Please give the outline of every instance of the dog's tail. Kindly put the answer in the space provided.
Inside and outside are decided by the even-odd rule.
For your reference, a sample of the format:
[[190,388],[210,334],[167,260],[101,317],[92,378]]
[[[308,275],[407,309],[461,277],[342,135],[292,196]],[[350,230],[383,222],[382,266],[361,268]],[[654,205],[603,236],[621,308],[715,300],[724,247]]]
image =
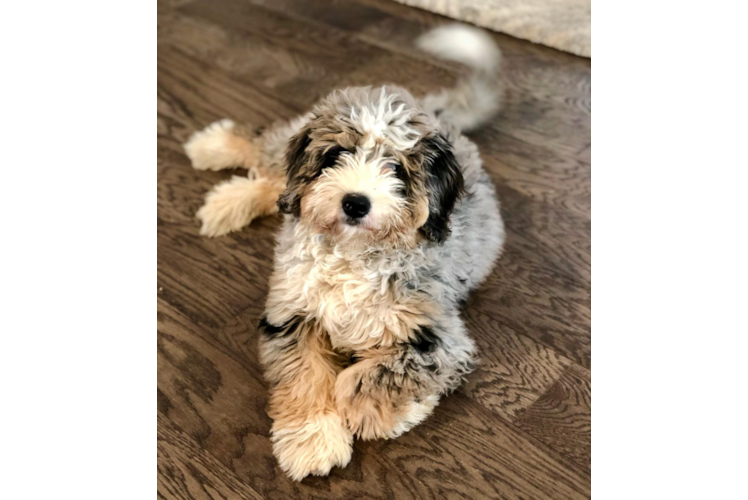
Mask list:
[[502,54],[498,47],[484,30],[461,24],[449,24],[427,32],[416,40],[416,45],[422,50],[443,59],[463,63],[470,68],[471,74],[461,80],[453,89],[445,89],[437,94],[429,94],[423,98],[423,104],[426,109],[436,114],[441,120],[446,121],[464,131],[474,129],[488,121],[500,108],[503,95],[503,87],[499,77]]

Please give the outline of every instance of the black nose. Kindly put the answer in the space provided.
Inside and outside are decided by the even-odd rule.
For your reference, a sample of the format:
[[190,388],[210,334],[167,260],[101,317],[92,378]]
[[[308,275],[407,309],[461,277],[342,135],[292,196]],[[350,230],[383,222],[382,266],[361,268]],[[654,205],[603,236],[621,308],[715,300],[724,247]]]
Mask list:
[[359,194],[346,194],[342,200],[342,206],[344,211],[349,217],[356,218],[360,218],[366,215],[369,211],[371,207],[371,204],[368,198]]

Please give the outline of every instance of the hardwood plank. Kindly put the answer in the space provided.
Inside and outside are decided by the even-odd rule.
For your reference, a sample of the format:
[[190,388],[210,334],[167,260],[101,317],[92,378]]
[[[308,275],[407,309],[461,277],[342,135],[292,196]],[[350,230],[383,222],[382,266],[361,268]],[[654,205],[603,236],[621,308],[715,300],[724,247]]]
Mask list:
[[[591,323],[590,272],[589,255],[584,253],[584,248],[590,248],[587,224],[554,217],[555,212],[542,202],[536,202],[500,185],[498,189],[506,226],[507,240],[504,254],[486,283],[472,296],[469,305],[481,310],[498,322],[555,350],[560,354],[587,368],[591,362],[591,348],[590,335]],[[568,227],[568,235],[563,231]]]
[[521,429],[576,463],[589,473],[591,466],[591,373],[587,370],[573,364],[549,390],[531,406],[520,411],[515,424]]
[[248,0],[253,4],[272,10],[284,13],[294,18],[357,34],[366,31],[367,27],[377,23],[387,15],[380,9],[349,0]]
[[478,369],[468,377],[464,390],[471,398],[508,421],[513,421],[517,412],[532,405],[561,375],[572,362],[568,359],[559,355],[554,351],[498,322],[474,307],[467,307],[463,314],[469,331],[476,340],[479,350],[479,362]]
[[157,0],[157,10],[159,14],[163,12],[168,12],[172,10],[176,7],[189,3],[194,0]]
[[[433,66],[434,59],[415,48],[413,43],[416,37],[430,27],[435,26],[434,20],[430,19],[413,29],[412,25],[403,30],[401,25],[384,36],[381,35],[381,26],[393,21],[402,23],[402,19],[394,18],[382,5],[390,2],[383,2],[373,5],[353,0],[248,0],[253,4],[284,15],[299,21],[339,32],[346,32],[358,42],[384,49],[386,54],[406,56],[412,60],[426,61]],[[460,69],[461,65],[441,60],[435,66],[447,67],[454,71]],[[390,70],[397,70],[397,64],[392,63]]]
[[238,479],[235,474],[208,453],[192,439],[159,412],[157,417],[158,483],[158,497],[168,499],[205,499],[230,498],[262,500],[261,496]]
[[[238,78],[258,82],[277,93],[308,107],[337,87],[341,77],[383,53],[381,49],[360,42],[355,38],[340,30],[329,30],[307,21],[301,21],[282,13],[267,9],[242,0],[225,0],[217,4],[209,0],[196,0],[178,11],[219,27],[230,40],[242,40],[222,48],[214,48],[211,57],[214,64],[230,72]],[[179,39],[203,57],[207,55],[202,47],[189,40],[189,34]]]
[[405,86],[413,95],[418,96],[446,87],[452,86],[456,81],[458,76],[458,72],[428,63],[425,59],[397,53],[385,53],[376,58],[370,59],[366,65],[352,72],[340,81],[342,86],[358,86],[391,84]]
[[191,57],[180,49],[166,44],[159,44],[158,53],[158,124],[159,136],[168,138],[181,152],[181,145],[192,133],[219,119],[230,117],[257,126],[262,126],[280,119],[289,119],[306,111],[280,99],[258,87],[254,87],[238,82],[227,73],[214,66]]

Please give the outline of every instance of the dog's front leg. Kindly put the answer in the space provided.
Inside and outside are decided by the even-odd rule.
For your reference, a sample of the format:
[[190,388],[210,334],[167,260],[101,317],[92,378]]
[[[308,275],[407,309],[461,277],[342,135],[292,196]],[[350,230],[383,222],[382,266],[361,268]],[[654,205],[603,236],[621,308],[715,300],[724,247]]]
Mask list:
[[468,338],[462,323],[456,313],[430,327],[424,326],[413,332],[410,338],[387,347],[380,347],[356,353],[353,364],[339,374],[335,386],[336,403],[351,432],[363,439],[394,438],[409,430],[429,416],[437,404],[441,395],[455,389],[460,383],[464,375],[472,371],[475,348],[473,342]]
[[273,451],[282,469],[294,480],[300,480],[309,474],[327,475],[333,466],[346,466],[350,460],[352,452],[352,433],[345,427],[334,403],[333,392],[336,376],[342,368],[338,359],[331,349],[328,337],[318,324],[304,321],[302,317],[295,317],[281,324],[273,324],[264,319],[260,322],[260,354],[265,370],[265,375],[271,386],[268,414],[273,419],[272,432]]

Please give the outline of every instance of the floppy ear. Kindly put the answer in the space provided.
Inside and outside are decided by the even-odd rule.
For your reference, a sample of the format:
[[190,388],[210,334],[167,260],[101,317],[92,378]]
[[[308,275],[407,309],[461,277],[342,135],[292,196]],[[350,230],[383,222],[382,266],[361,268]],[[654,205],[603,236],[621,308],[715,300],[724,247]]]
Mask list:
[[444,136],[439,134],[433,137],[424,139],[422,143],[424,147],[426,178],[425,182],[429,200],[429,216],[421,230],[428,239],[439,244],[443,243],[450,235],[449,217],[456,202],[464,190],[464,180],[460,167],[453,154],[451,146]]
[[303,179],[304,165],[306,164],[308,157],[306,149],[312,141],[309,135],[310,130],[305,126],[302,130],[292,137],[287,147],[285,156],[286,164],[286,174],[287,178],[286,189],[280,196],[277,202],[280,212],[287,214],[300,215],[300,198],[298,190],[303,183]]

